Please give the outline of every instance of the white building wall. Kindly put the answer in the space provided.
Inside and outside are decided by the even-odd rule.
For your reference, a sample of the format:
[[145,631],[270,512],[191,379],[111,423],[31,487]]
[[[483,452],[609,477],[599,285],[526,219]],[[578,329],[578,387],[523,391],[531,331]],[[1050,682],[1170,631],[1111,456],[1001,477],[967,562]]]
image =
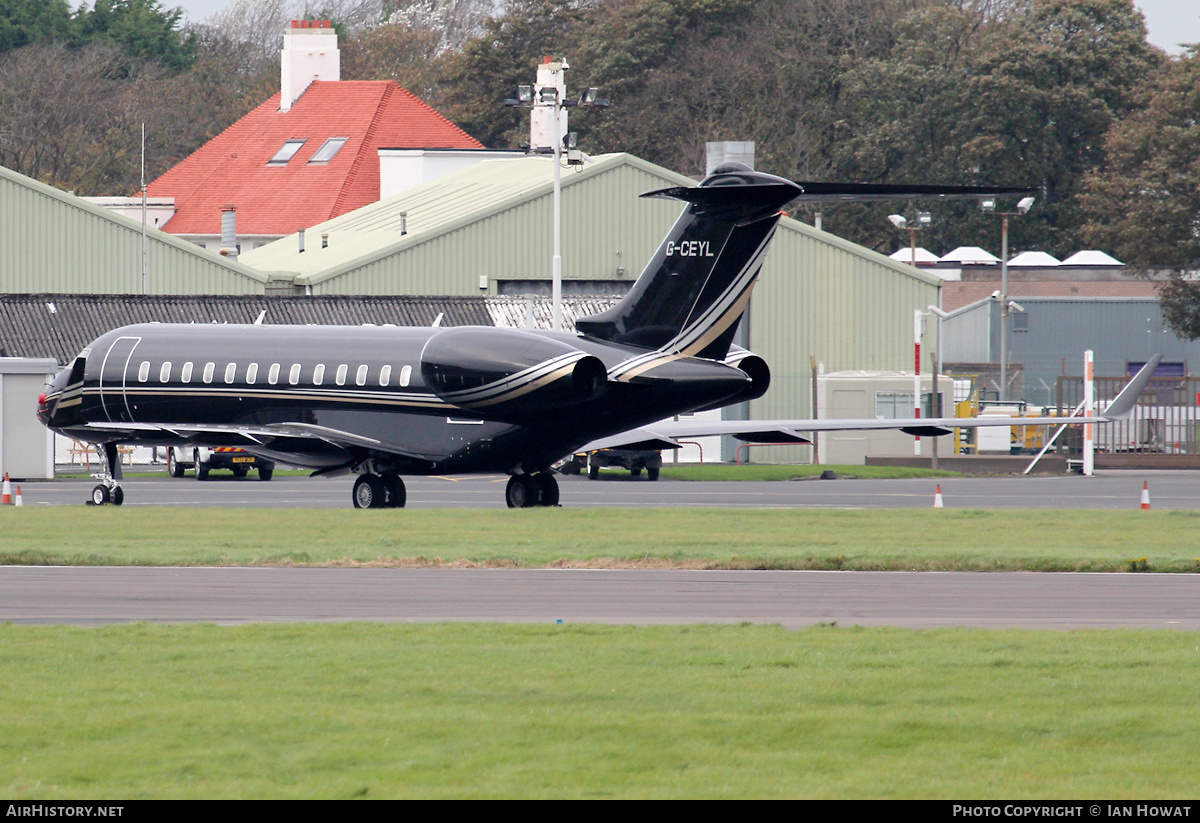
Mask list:
[[30,358],[0,358],[0,475],[7,473],[14,479],[48,479],[54,477],[54,461],[53,434],[37,420],[37,400],[58,369],[54,359]]

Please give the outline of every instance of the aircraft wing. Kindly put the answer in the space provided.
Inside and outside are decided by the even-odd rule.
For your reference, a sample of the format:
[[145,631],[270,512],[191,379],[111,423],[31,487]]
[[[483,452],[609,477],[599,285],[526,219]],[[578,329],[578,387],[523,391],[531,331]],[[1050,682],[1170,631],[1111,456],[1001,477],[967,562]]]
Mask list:
[[1129,382],[1100,415],[1090,417],[1006,417],[871,419],[813,419],[721,421],[663,421],[591,442],[580,448],[579,452],[603,449],[653,449],[678,448],[681,440],[713,435],[730,435],[747,442],[768,443],[811,443],[805,435],[818,432],[862,430],[898,430],[914,436],[938,436],[948,434],[955,428],[1101,423],[1127,419],[1162,357],[1156,354]]

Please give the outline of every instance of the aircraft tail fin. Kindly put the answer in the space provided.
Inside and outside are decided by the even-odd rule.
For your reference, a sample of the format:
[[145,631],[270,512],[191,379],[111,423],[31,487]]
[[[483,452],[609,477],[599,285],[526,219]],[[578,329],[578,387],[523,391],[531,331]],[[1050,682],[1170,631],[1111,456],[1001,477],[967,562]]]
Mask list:
[[923,199],[959,199],[1030,193],[1031,189],[1007,187],[979,187],[795,182],[752,170],[739,163],[725,163],[695,187],[680,186],[649,192],[641,196],[677,199],[688,205],[627,295],[612,309],[575,322],[578,331],[593,337],[683,355],[719,359],[726,357],[739,319],[744,312],[780,216],[780,209],[792,201],[869,201]]
[[629,292],[613,309],[576,321],[576,329],[589,336],[679,354],[721,359],[727,354],[738,321],[744,311],[784,205],[799,196],[804,189],[788,180],[752,171],[741,164],[729,163],[720,167],[696,187],[675,187],[647,193],[641,196],[679,199],[689,204]]

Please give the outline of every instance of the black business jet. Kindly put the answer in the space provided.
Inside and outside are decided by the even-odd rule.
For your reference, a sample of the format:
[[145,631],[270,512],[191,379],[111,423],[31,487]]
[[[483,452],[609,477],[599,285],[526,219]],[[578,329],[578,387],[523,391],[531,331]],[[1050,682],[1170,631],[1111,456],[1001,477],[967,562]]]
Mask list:
[[[628,294],[614,308],[576,322],[577,333],[474,327],[445,328],[249,325],[144,324],[118,328],[93,341],[53,380],[39,401],[39,419],[56,433],[102,446],[106,465],[89,502],[121,504],[119,445],[238,447],[262,458],[313,469],[319,475],[354,473],[353,504],[360,508],[403,507],[406,498],[402,475],[504,472],[511,475],[505,494],[509,507],[557,506],[560,491],[551,467],[568,454],[593,448],[677,448],[676,437],[731,433],[755,442],[808,442],[804,434],[818,430],[888,428],[930,436],[986,421],[928,420],[715,421],[707,424],[654,421],[758,398],[769,388],[770,371],[761,357],[730,345],[784,206],[795,200],[891,200],[921,198],[967,198],[1028,194],[1027,189],[798,183],[726,163],[695,187],[668,188],[643,195],[683,200],[686,208]],[[1127,415],[1154,364],[1137,376],[1098,421]]]

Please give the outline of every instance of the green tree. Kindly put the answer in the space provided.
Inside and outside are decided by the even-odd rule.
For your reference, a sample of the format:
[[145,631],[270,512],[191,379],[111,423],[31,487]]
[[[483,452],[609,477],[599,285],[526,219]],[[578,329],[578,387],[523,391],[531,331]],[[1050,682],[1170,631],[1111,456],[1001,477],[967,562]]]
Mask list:
[[1200,155],[1200,53],[1195,49],[1168,63],[1138,88],[1139,109],[1114,125],[1105,140],[1105,164],[1087,178],[1083,202],[1088,218],[1084,235],[1096,245],[1110,249],[1120,260],[1138,268],[1194,268],[1200,265]]
[[97,0],[92,8],[81,7],[75,18],[76,42],[81,43],[108,42],[118,46],[127,57],[139,64],[155,61],[173,71],[181,71],[191,66],[195,56],[195,38],[179,29],[182,8],[164,10],[157,0]]
[[66,40],[71,24],[71,15],[67,0],[0,0],[0,53],[32,43],[50,40]]
[[1190,278],[1200,263],[1200,49],[1194,48],[1166,65],[1138,88],[1139,110],[1113,126],[1105,140],[1106,160],[1104,167],[1087,177],[1083,206],[1088,217],[1083,236],[1093,244],[1111,250],[1118,258],[1147,276],[1156,271],[1170,270],[1170,276],[1159,291],[1165,320],[1177,335],[1190,339],[1200,338],[1200,285]]

